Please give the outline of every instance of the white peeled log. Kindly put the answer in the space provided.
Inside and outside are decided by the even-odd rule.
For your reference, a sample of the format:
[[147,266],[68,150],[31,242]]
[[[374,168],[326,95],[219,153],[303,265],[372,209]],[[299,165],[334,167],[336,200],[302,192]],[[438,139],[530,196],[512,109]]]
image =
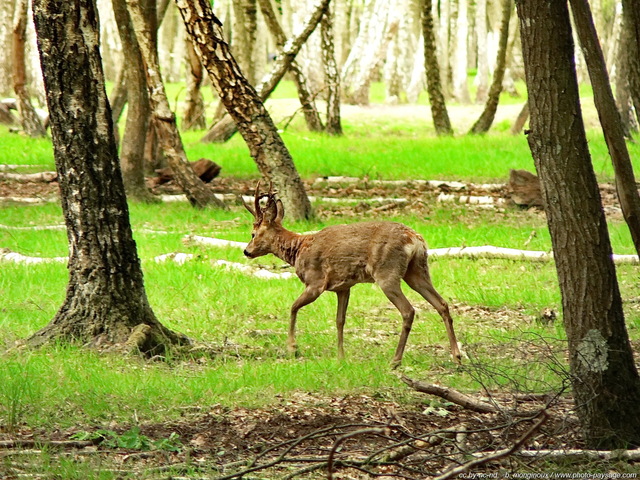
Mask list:
[[14,252],[6,248],[0,248],[0,260],[14,263],[25,264],[61,263],[68,261],[68,257],[49,257],[47,258],[26,256],[16,252]]
[[250,265],[222,260],[217,260],[214,264],[218,266],[224,266],[230,269],[234,269],[253,276],[264,279],[287,279],[294,278],[295,274],[291,272],[274,273],[264,268],[256,268]]

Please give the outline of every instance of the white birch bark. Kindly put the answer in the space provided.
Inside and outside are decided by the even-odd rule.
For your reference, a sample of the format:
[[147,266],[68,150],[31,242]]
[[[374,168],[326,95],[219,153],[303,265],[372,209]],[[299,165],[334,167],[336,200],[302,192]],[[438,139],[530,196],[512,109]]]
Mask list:
[[100,22],[100,49],[105,77],[108,80],[114,80],[117,76],[123,62],[123,54],[119,35],[113,12],[112,4],[111,0],[96,0]]
[[611,83],[615,82],[616,73],[615,70],[616,58],[620,42],[620,38],[622,31],[622,3],[618,0],[615,4],[615,13],[614,15],[612,29],[607,41],[605,39],[602,28],[598,31],[601,38],[601,43],[605,51],[606,64]]
[[[2,48],[0,51],[0,95],[5,96],[13,95],[12,48]],[[12,22],[14,15],[15,0],[4,0],[0,2],[0,45],[8,46],[11,45],[13,28]]]
[[482,104],[486,102],[489,86],[489,77],[490,69],[489,65],[488,46],[489,41],[487,23],[487,0],[476,0],[476,15],[475,24],[477,40],[477,73],[475,77],[474,82],[477,88],[476,98],[475,99],[476,103]]
[[451,36],[451,0],[443,0],[438,10],[438,2],[432,2],[432,15],[434,20],[434,24],[437,47],[438,62],[440,67],[440,80],[442,92],[446,99],[451,96],[452,88],[450,79],[451,59],[451,44],[450,40]]
[[455,24],[455,48],[453,58],[452,72],[453,76],[453,94],[455,99],[462,104],[466,104],[470,103],[470,98],[467,80],[467,67],[468,53],[467,44],[469,27],[468,20],[468,0],[458,0],[457,20]]

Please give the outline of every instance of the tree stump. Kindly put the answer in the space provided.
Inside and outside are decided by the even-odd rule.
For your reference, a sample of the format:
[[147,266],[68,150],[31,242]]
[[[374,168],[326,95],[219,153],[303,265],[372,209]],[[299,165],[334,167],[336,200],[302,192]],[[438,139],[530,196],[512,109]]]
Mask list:
[[540,182],[537,176],[532,173],[525,170],[514,170],[510,170],[509,189],[511,193],[511,199],[516,205],[528,207],[543,207],[543,202],[542,198]]

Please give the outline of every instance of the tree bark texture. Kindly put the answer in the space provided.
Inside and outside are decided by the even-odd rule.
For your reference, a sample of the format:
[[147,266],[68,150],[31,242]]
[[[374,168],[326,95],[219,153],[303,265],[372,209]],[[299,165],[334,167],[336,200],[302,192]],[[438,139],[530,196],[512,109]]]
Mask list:
[[422,18],[426,75],[427,79],[427,89],[430,102],[432,115],[436,132],[439,136],[444,135],[452,135],[453,133],[440,80],[440,70],[436,51],[435,36],[432,12],[432,0],[425,0],[424,9]]
[[[309,90],[306,79],[301,68],[294,59],[290,65],[290,70],[297,88],[298,95],[307,126],[310,131],[323,131],[324,127],[315,104],[314,97]],[[283,49],[287,41],[285,33],[274,11],[270,0],[258,0],[265,21],[275,41],[276,45],[279,49]]]
[[34,0],[34,16],[50,114],[55,159],[70,250],[68,266],[70,277],[64,304],[50,323],[30,338],[29,343],[36,345],[55,339],[95,345],[125,343],[136,328],[145,325],[148,332],[145,341],[140,344],[140,350],[152,354],[161,353],[168,344],[184,342],[184,338],[169,330],[158,322],[147,300],[141,267],[132,233],[114,136],[110,110],[104,86],[95,3],[91,0]]
[[325,75],[325,83],[327,91],[326,96],[326,106],[327,110],[325,130],[328,134],[338,136],[343,134],[341,123],[340,104],[340,77],[335,58],[333,22],[333,9],[330,4],[321,20],[321,31],[322,51]]
[[595,103],[615,172],[616,188],[622,211],[630,231],[636,250],[640,256],[640,198],[637,187],[630,156],[627,147],[621,119],[610,84],[604,57],[587,0],[570,0],[575,25],[582,48],[593,88]]
[[215,205],[221,208],[226,208],[224,204],[214,196],[213,192],[197,177],[188,161],[176,123],[175,116],[170,107],[160,71],[157,51],[153,39],[155,28],[147,22],[148,17],[144,9],[144,4],[137,0],[127,0],[127,4],[146,69],[147,80],[150,91],[150,102],[152,107],[159,144],[163,151],[179,185],[184,191],[192,205],[202,208],[209,205]]
[[[149,192],[145,182],[144,158],[145,152],[145,142],[150,124],[149,119],[151,113],[144,64],[141,52],[126,4],[126,0],[112,0],[113,10],[121,41],[124,60],[123,64],[125,79],[126,97],[128,105],[127,115],[120,152],[121,167],[126,191],[130,199],[149,202],[154,201],[155,197]],[[155,0],[150,0],[153,5],[143,7],[148,12],[155,14]]]
[[500,38],[495,71],[485,107],[479,118],[469,131],[470,134],[479,134],[488,132],[494,120],[503,86],[503,82],[506,66],[506,60],[507,46],[509,35],[509,25],[513,8],[513,0],[502,0],[502,18],[500,30]]
[[629,67],[631,62],[628,43],[631,39],[631,32],[627,29],[622,29],[618,46],[618,54],[616,55],[615,66],[617,73],[615,77],[615,88],[616,104],[621,116],[625,138],[632,139],[632,132],[638,132],[638,124],[636,119],[629,87]]
[[[187,30],[214,85],[222,101],[248,146],[251,154],[263,176],[272,181],[280,196],[289,215],[294,219],[311,218],[312,208],[290,154],[280,136],[259,95],[242,74],[224,38],[220,22],[214,15],[207,0],[176,0]],[[319,9],[320,15],[315,21],[316,25],[329,0],[323,0]],[[281,57],[288,57],[290,62],[295,55],[283,53]],[[290,51],[285,47],[284,52]]]
[[[289,68],[302,46],[317,26],[323,14],[327,7],[329,0],[321,0],[319,4],[305,23],[304,27],[300,33],[295,37],[289,40],[279,52],[270,72],[260,82],[255,89],[261,103],[265,101],[276,87]],[[230,112],[225,99],[221,96],[222,101],[226,108],[229,115],[225,115],[220,121],[216,123],[202,139],[203,142],[224,142],[230,139],[238,129],[237,120],[232,112]],[[219,37],[221,41],[225,41],[221,34]],[[242,76],[242,72],[238,68],[238,73]],[[218,83],[212,79],[215,86]]]
[[13,51],[13,67],[14,89],[17,99],[17,104],[22,128],[30,137],[43,137],[47,135],[46,130],[32,104],[26,85],[25,44],[26,31],[29,0],[18,0],[14,14],[13,39],[12,49]]
[[640,384],[626,329],[606,222],[588,148],[580,106],[574,59],[574,48],[567,4],[556,0],[518,0],[517,4],[531,114],[529,144],[542,185],[543,200],[550,230],[562,298],[564,323],[567,336],[574,397],[585,440],[588,446],[601,449],[624,448],[640,444]]
[[182,123],[182,128],[186,130],[201,130],[206,128],[205,108],[203,94],[202,96],[201,88],[204,78],[202,65],[193,45],[190,39],[186,39],[187,60],[186,85],[187,91],[185,101],[185,108]]
[[638,124],[640,124],[640,0],[622,0],[623,10],[623,28],[626,30],[625,35],[628,35],[629,40],[626,44],[628,50],[627,54],[629,59],[628,69],[628,76],[629,88],[635,111]]

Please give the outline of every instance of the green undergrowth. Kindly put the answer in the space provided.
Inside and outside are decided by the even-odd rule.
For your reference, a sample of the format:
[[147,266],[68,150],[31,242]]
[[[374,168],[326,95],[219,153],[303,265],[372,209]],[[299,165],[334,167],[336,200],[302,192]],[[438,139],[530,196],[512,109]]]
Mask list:
[[[81,424],[109,430],[109,425],[177,419],[191,406],[265,407],[301,391],[331,396],[364,394],[400,402],[426,402],[400,382],[389,368],[401,325],[401,317],[376,285],[357,285],[352,292],[345,332],[346,362],[336,360],[335,295],[327,293],[299,312],[298,332],[299,357],[291,357],[285,349],[290,305],[304,288],[296,278],[265,280],[215,264],[221,260],[286,272],[284,264],[271,256],[248,261],[238,248],[204,247],[189,240],[190,234],[247,242],[253,220],[243,208],[234,205],[230,211],[192,209],[186,202],[161,205],[130,204],[131,223],[143,269],[148,299],[161,323],[188,336],[195,342],[191,351],[169,352],[164,361],[149,361],[106,353],[99,354],[77,346],[55,345],[31,351],[10,348],[47,324],[61,307],[69,274],[64,261],[41,264],[0,263],[0,350],[10,350],[0,356],[0,423],[8,430],[28,427],[52,430]],[[505,260],[436,258],[429,260],[433,283],[450,305],[458,337],[466,353],[462,368],[450,361],[446,334],[439,316],[419,295],[404,288],[418,312],[400,371],[412,377],[475,392],[484,388],[547,393],[563,388],[564,336],[556,272],[553,263]],[[510,168],[534,169],[525,137],[498,131],[479,137],[436,138],[425,119],[377,117],[368,123],[359,118],[344,116],[345,138],[333,138],[304,131],[299,117],[282,133],[303,178],[310,181],[319,176],[339,175],[386,179],[443,179],[480,182],[506,182]],[[488,210],[432,202],[424,214],[396,214],[385,218],[405,223],[418,231],[432,248],[488,245],[550,252],[552,246],[543,214],[515,209]],[[66,257],[68,249],[60,204],[28,206],[0,205],[0,247],[31,257]],[[201,131],[182,135],[190,159],[209,157],[223,166],[222,176],[256,180],[257,171],[240,136],[223,145],[200,143]],[[0,163],[23,165],[22,172],[54,169],[50,140],[30,140],[0,128]],[[631,339],[640,339],[640,316],[637,305],[637,265],[617,268]],[[594,167],[600,181],[611,181],[612,171],[601,133],[589,132]],[[317,221],[284,224],[294,231],[314,231],[333,224],[369,219],[366,213],[347,219],[321,208]],[[635,252],[624,222],[617,220],[608,225],[614,251],[623,255]],[[168,252],[192,255],[184,264],[155,260]],[[634,160],[638,162],[640,146],[629,144]],[[43,225],[57,228],[41,230],[23,228]],[[381,92],[373,89],[373,101]]]
[[[376,285],[359,285],[353,288],[345,333],[346,363],[336,360],[335,295],[327,293],[299,312],[298,331],[299,358],[292,358],[285,349],[289,306],[303,289],[297,278],[265,280],[215,265],[218,259],[280,270],[285,264],[271,256],[248,261],[237,248],[204,247],[187,241],[188,234],[248,241],[252,220],[241,206],[228,211],[194,210],[186,204],[174,203],[164,206],[131,204],[131,220],[144,272],[148,298],[159,320],[194,340],[195,349],[186,354],[170,353],[165,362],[150,362],[107,354],[99,355],[74,346],[53,346],[30,352],[16,351],[1,356],[0,384],[9,386],[0,397],[0,417],[15,425],[39,425],[104,424],[129,421],[132,411],[148,421],[175,418],[188,405],[265,406],[297,391],[310,391],[329,396],[368,393],[399,401],[416,401],[388,368],[402,323],[399,315]],[[564,363],[559,291],[554,266],[549,262],[523,262],[508,260],[432,258],[429,267],[435,285],[451,306],[458,336],[468,355],[461,369],[449,359],[446,334],[437,313],[417,293],[404,288],[418,312],[401,371],[409,375],[473,392],[484,387],[530,391],[553,391],[561,388],[563,379],[552,366]],[[548,251],[551,245],[542,215],[510,208],[499,213],[441,205],[425,216],[408,215],[389,217],[412,226],[426,238],[432,248],[489,244]],[[68,274],[64,262],[24,265],[3,262],[0,280],[0,346],[5,349],[47,324],[63,302]],[[26,255],[48,257],[67,255],[65,230],[0,229],[1,246]],[[60,206],[48,205],[2,208],[2,224],[16,227],[62,224]],[[620,266],[618,272],[623,298],[635,298],[637,266]],[[614,249],[620,253],[633,252],[627,230],[620,221],[610,224]],[[308,231],[346,220],[329,216],[318,221],[286,224],[295,231]],[[183,264],[156,261],[154,257],[167,253],[190,253],[194,258]],[[629,303],[628,324],[632,337],[639,338],[640,315]],[[544,311],[555,311],[555,320],[545,318]],[[543,351],[544,361],[534,361]]]

